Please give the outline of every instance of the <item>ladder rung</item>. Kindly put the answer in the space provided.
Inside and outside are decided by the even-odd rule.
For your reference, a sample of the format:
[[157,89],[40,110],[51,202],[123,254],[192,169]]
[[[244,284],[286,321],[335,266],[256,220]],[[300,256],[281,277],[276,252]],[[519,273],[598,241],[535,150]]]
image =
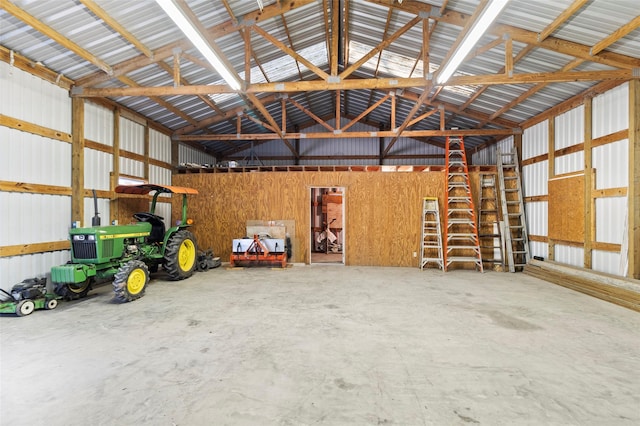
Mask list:
[[457,256],[453,257],[448,255],[447,260],[448,263],[457,262],[477,262],[481,260],[476,257]]

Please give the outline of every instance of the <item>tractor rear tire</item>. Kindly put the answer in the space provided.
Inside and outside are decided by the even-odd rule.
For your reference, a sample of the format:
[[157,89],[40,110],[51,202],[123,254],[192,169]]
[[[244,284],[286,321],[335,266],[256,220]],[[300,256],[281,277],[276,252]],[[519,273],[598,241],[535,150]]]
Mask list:
[[19,301],[17,305],[16,306],[16,315],[20,317],[30,315],[35,309],[35,305],[33,301],[29,299],[25,299],[20,301]]
[[76,284],[57,284],[54,292],[68,301],[86,297],[89,291],[92,289],[93,279],[88,279],[83,282]]
[[171,280],[181,280],[192,276],[197,266],[197,244],[195,238],[191,232],[185,230],[181,230],[173,234],[167,242],[164,259],[165,261],[163,267],[167,272]]
[[144,295],[146,287],[149,281],[149,271],[147,266],[144,262],[137,260],[131,260],[120,267],[114,277],[113,286],[115,294],[115,300],[123,303],[132,301],[140,298]]

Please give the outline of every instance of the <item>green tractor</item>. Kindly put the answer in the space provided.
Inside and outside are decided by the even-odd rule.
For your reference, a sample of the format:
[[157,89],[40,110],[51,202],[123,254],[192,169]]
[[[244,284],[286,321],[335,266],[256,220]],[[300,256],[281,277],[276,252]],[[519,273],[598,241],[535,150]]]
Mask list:
[[[99,218],[97,212],[91,227],[70,229],[71,251],[71,261],[65,265],[58,266],[51,268],[51,280],[54,284],[56,294],[70,300],[86,296],[95,282],[113,280],[116,301],[123,302],[133,301],[143,296],[149,280],[149,272],[156,272],[161,264],[171,280],[180,280],[190,277],[197,267],[197,246],[195,237],[188,229],[190,225],[187,220],[187,195],[199,193],[193,189],[180,187],[149,184],[130,186],[117,186],[115,193],[146,195],[154,190],[150,211],[133,214],[136,223],[125,225],[99,226]],[[166,231],[162,217],[155,215],[156,204],[160,194],[182,194],[182,214],[180,223]]]

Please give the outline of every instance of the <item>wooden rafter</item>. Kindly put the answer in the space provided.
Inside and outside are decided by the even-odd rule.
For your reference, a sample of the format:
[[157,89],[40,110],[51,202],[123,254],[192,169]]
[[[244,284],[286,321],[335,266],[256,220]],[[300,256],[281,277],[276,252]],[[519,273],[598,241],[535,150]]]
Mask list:
[[109,76],[113,73],[113,69],[105,62],[85,49],[70,40],[52,28],[38,20],[14,4],[6,0],[0,0],[0,8],[2,9],[53,40],[59,44],[97,67]]
[[[630,69],[640,67],[640,59],[616,53],[603,51],[595,55],[590,55],[591,47],[575,42],[549,37],[541,41],[538,40],[538,33],[504,24],[494,24],[487,30],[487,34],[492,34],[499,37],[509,32],[514,41],[531,45],[567,55],[595,62],[617,68]],[[430,6],[417,1],[399,3],[382,0],[365,0],[372,3],[394,8],[418,15],[429,10]],[[450,10],[446,10],[438,16],[429,16],[434,20],[463,28],[469,20],[469,16]]]
[[320,124],[324,127],[331,132],[332,132],[336,129],[332,127],[327,123],[327,122],[314,114],[309,110],[303,106],[293,99],[289,98],[288,101],[290,103],[310,117],[314,120],[319,124]]
[[543,41],[552,34],[559,27],[584,6],[589,0],[575,0],[572,4],[556,17],[553,22],[546,27],[539,33],[537,37],[538,41]]
[[427,86],[416,102],[411,110],[408,114],[401,126],[394,132],[395,134],[392,139],[383,152],[382,157],[384,157],[388,154],[390,150],[397,141],[399,137],[403,136],[403,133],[413,118],[418,109],[422,107],[424,100],[428,97],[431,87]]
[[[451,77],[443,86],[490,85],[521,84],[586,81],[623,80],[628,80],[635,77],[632,70],[621,70],[589,71],[574,71],[546,73],[530,73],[514,74],[512,78],[499,74]],[[348,79],[335,83],[319,80],[291,82],[257,83],[247,87],[244,93],[286,93],[307,91],[345,90],[368,89],[391,89],[415,87],[422,87],[425,79],[419,78],[379,78],[377,79]],[[214,94],[236,92],[225,85],[173,86],[154,87],[106,88],[73,88],[71,97],[149,96]]]
[[392,35],[380,43],[361,58],[353,64],[348,67],[340,74],[340,78],[344,79],[350,75],[359,68],[370,59],[378,53],[382,51],[419,22],[420,22],[420,17],[415,17]]
[[[180,141],[211,141],[234,140],[277,140],[281,139],[284,141],[302,138],[315,139],[333,139],[337,137],[331,132],[319,132],[305,133],[293,132],[285,134],[281,137],[276,134],[270,133],[248,134],[214,134],[180,135],[174,138]],[[520,132],[513,129],[459,129],[457,130],[409,130],[404,132],[402,136],[411,137],[438,136],[490,136],[494,135],[509,136]],[[355,131],[343,133],[341,137],[356,138],[372,138],[372,131]],[[392,138],[396,136],[397,132],[389,131],[375,131],[375,137],[379,137]]]
[[[76,86],[89,87],[109,80],[114,77],[121,75],[130,73],[138,69],[159,61],[164,60],[173,55],[174,49],[180,48],[184,51],[190,49],[191,45],[188,41],[183,39],[163,46],[153,51],[153,57],[151,58],[141,55],[124,61],[111,67],[113,72],[112,76],[105,76],[104,73],[94,73],[82,78],[76,80]],[[277,2],[264,8],[262,12],[258,10],[247,14],[243,18],[243,22],[251,22],[258,23],[283,14],[289,11],[306,5],[317,0],[291,0],[286,2]],[[211,39],[216,39],[228,35],[241,29],[240,24],[234,25],[233,21],[230,20],[207,29],[207,33]],[[7,0],[0,0],[4,3]]]
[[133,45],[142,53],[150,59],[153,55],[152,51],[127,30],[98,5],[92,0],[79,0],[83,5],[99,18],[103,20],[107,25],[116,31],[116,32]]
[[330,50],[330,72],[332,76],[336,76],[338,73],[340,31],[340,0],[332,0],[331,13],[331,42],[329,52]]
[[[166,109],[170,112],[181,118],[189,123],[193,125],[197,124],[197,120],[192,118],[185,113],[168,102],[157,96],[149,96],[149,98]],[[138,87],[137,83],[129,77],[121,76],[117,78],[123,83],[131,87]]]
[[339,129],[343,132],[358,122],[367,115],[391,97],[392,95],[388,94],[382,98],[368,108],[359,115],[343,126]]
[[611,34],[610,35],[594,45],[590,50],[590,55],[595,55],[599,53],[618,40],[636,29],[640,26],[640,14],[631,21],[618,29]]
[[305,65],[308,69],[312,71],[322,79],[328,79],[328,74],[312,63],[281,42],[258,26],[256,25],[252,27],[254,31],[259,34],[266,40],[291,57],[295,60]]

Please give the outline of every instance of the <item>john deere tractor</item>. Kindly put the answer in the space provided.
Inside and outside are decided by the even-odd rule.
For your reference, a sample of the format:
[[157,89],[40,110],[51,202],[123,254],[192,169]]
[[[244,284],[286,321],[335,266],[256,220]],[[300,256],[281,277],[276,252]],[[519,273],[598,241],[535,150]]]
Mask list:
[[[172,186],[146,184],[131,186],[118,186],[114,192],[128,194],[147,194],[154,191],[150,211],[133,214],[136,223],[124,225],[99,226],[99,220],[91,227],[70,229],[71,251],[71,261],[65,265],[58,266],[51,268],[51,280],[54,284],[56,293],[68,300],[86,296],[95,282],[113,280],[116,301],[127,302],[142,297],[149,281],[149,272],[156,272],[160,264],[172,280],[180,280],[190,277],[196,268],[197,258],[197,244],[187,222],[187,194],[198,194],[194,189]],[[163,218],[154,214],[159,194],[182,194],[182,215],[179,224],[166,230]]]

